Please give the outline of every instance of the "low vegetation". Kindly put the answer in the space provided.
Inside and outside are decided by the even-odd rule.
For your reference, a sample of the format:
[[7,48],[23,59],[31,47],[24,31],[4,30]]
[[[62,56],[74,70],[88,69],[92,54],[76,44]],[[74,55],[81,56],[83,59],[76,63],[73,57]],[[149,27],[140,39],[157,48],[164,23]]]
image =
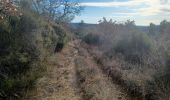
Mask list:
[[[99,21],[99,24],[86,24],[83,20],[77,24],[69,23],[74,19],[75,15],[79,14],[83,8],[78,2],[74,2],[67,0],[0,0],[0,100],[15,100],[22,99],[27,92],[35,86],[37,79],[45,75],[49,64],[49,58],[55,60],[53,57],[55,53],[60,53],[66,44],[71,40],[74,40],[69,43],[62,56],[66,56],[69,60],[64,62],[66,64],[62,64],[62,59],[60,59],[60,63],[54,65],[61,68],[65,67],[65,70],[58,75],[54,69],[53,75],[61,79],[65,78],[64,82],[67,83],[69,79],[79,87],[76,91],[80,91],[80,94],[72,93],[71,94],[79,95],[86,100],[111,100],[115,97],[121,99],[120,94],[116,92],[122,92],[126,95],[134,100],[169,100],[170,96],[170,22],[163,20],[160,25],[156,25],[153,23],[146,27],[137,26],[134,21],[128,20],[125,22],[118,22],[111,19],[108,21],[105,17]],[[68,74],[70,70],[74,77],[60,77],[60,75],[67,76],[62,74]],[[72,69],[64,66],[68,64],[72,64]],[[63,85],[55,88],[68,88]],[[75,34],[69,34],[71,29]],[[67,57],[68,53],[73,53],[74,54]],[[56,77],[49,78],[51,82]],[[48,90],[52,93],[55,90]],[[57,85],[57,80],[56,78],[55,85]],[[114,90],[119,87],[118,91]],[[70,56],[74,56],[73,60]],[[73,87],[69,85],[70,89]]]
[[[33,1],[25,0],[0,0],[0,99],[7,100],[15,100],[21,99],[23,95],[25,90],[31,89],[38,78],[45,74],[46,69],[47,65],[48,57],[57,51],[58,53],[64,46],[68,40],[68,36],[66,30],[62,26],[62,24],[56,24],[58,23],[62,23],[56,20],[62,20],[62,22],[66,22],[69,17],[73,18],[75,14],[79,12],[79,6],[70,8],[65,8],[65,12],[60,11],[61,16],[50,18],[51,14],[46,12],[39,12],[41,7],[34,9],[38,6],[46,6],[41,4],[38,0]],[[72,13],[66,14],[68,10],[73,12]],[[46,13],[47,17],[41,13]],[[57,22],[51,22],[55,20]],[[46,2],[44,1],[42,0],[41,2]]]
[[88,34],[85,36],[84,35],[83,41],[84,41],[88,44],[93,45],[97,45],[98,44],[100,40],[99,41],[99,36],[95,34],[90,33]]
[[[139,27],[135,25],[134,21],[129,20],[124,23],[120,23],[112,22],[112,20],[108,21],[104,18],[104,19],[100,21],[99,25],[97,25],[92,29],[91,33],[95,35],[97,29],[98,31],[98,38],[100,38],[100,42],[97,40],[98,48],[94,48],[90,46],[88,48],[92,55],[93,54],[95,59],[97,63],[103,66],[101,69],[105,72],[104,73],[112,77],[113,81],[118,84],[125,88],[130,95],[135,98],[147,100],[168,100],[169,96],[169,49],[169,33],[168,35],[169,30],[168,28],[170,24],[165,20],[161,22],[159,26],[152,24],[148,28],[148,33],[145,33],[139,30]],[[87,39],[85,40],[83,39],[84,42],[90,45],[91,41]]]
[[128,34],[129,33],[121,35],[121,37],[118,41],[114,41],[116,42],[114,46],[113,47],[112,51],[110,51],[112,56],[113,56],[113,52],[115,52],[115,54],[119,54],[118,53],[122,54],[125,58],[125,60],[130,62],[131,63],[138,63],[138,64],[143,62],[142,59],[142,57],[148,55],[153,51],[152,48],[153,50],[153,45],[151,40],[150,39],[147,35],[148,34],[142,33],[135,32]]

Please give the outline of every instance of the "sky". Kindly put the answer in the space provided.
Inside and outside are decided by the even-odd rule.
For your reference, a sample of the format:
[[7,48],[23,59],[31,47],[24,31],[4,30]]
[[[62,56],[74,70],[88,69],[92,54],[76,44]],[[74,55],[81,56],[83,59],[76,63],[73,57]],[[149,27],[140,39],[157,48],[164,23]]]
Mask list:
[[85,23],[98,23],[98,21],[104,17],[106,17],[108,20],[111,19],[115,20],[119,22],[123,22],[129,19],[132,20],[134,20],[137,25],[149,25],[149,23],[159,24],[161,21],[165,19],[169,21],[170,19],[170,0],[79,0],[81,6],[84,6],[84,9],[78,17],[77,15],[73,21],[74,22],[79,22],[83,19]]

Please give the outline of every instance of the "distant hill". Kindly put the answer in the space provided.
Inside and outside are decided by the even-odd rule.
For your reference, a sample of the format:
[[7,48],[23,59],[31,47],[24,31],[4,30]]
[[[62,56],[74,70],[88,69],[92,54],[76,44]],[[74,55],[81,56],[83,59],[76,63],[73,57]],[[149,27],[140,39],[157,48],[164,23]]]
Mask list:
[[[149,26],[137,26],[137,28],[141,31],[145,33],[149,33]],[[160,28],[158,24],[154,29],[156,33],[159,33]]]
[[[98,24],[93,24],[85,23],[84,22],[83,27],[88,28],[96,27]],[[76,29],[79,27],[80,23],[70,23],[71,28]]]
[[[149,33],[149,26],[137,26],[137,29],[142,32],[147,33]],[[83,25],[84,28],[90,28],[95,27],[99,24],[95,24],[85,23]],[[76,30],[78,28],[80,24],[81,23],[70,23],[71,28]],[[159,32],[159,25],[157,25],[155,29],[156,32]]]

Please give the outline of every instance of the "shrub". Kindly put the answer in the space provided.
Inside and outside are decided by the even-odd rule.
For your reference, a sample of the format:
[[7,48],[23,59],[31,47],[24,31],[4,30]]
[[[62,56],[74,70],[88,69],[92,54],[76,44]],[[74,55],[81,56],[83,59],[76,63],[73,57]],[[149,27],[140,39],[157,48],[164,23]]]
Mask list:
[[[29,41],[29,37],[25,37],[25,35],[24,33],[20,33],[20,29],[19,26],[21,26],[20,23],[21,20],[19,18],[15,17],[10,17],[7,19],[3,21],[5,22],[0,25],[4,27],[1,27],[0,29],[1,31],[0,36],[1,34],[2,38],[0,38],[0,48],[1,46],[0,53],[0,78],[0,95],[1,93],[0,97],[4,97],[4,99],[9,97],[14,96],[15,92],[17,94],[18,91],[16,91],[22,89],[20,88],[24,88],[29,84],[21,84],[25,79],[20,78],[23,77],[28,71],[31,67],[33,62],[38,59],[37,51],[36,47],[33,43]],[[26,78],[27,81],[30,81],[31,79]]]
[[79,37],[78,38],[82,39],[85,35],[85,33],[81,32],[75,32],[75,35]]
[[[47,46],[47,47],[56,42],[56,37],[54,37],[54,32],[51,26],[49,27],[45,27],[49,25],[42,19],[38,19],[31,14],[27,16],[26,15],[26,14],[21,17],[10,16],[4,20],[3,21],[0,25],[0,99],[6,100],[5,99],[9,100],[9,98],[13,98],[19,99],[22,95],[24,89],[28,89],[35,81],[38,77],[40,77],[45,70],[46,57],[49,51],[44,44],[48,45]],[[46,38],[43,35],[43,31],[46,30],[46,34],[48,34]]]
[[21,32],[30,32],[38,28],[39,23],[39,19],[33,14],[31,14],[27,12],[28,13],[26,13],[22,16],[20,20],[20,25],[19,23],[20,26],[19,27]]
[[57,33],[58,39],[55,49],[55,52],[60,52],[65,45],[68,41],[68,38],[65,30],[63,30],[65,29],[60,26],[56,25],[52,27],[54,28],[56,35]]
[[84,41],[88,44],[92,45],[96,45],[99,44],[100,40],[99,41],[99,36],[95,34],[89,33],[91,34],[86,34],[88,35],[84,36],[83,41]]
[[136,32],[138,33],[134,32],[136,33],[127,34],[123,34],[123,35],[116,43],[113,48],[114,52],[116,53],[120,53],[124,55],[126,60],[131,61],[133,63],[140,63],[141,61],[142,56],[143,56],[150,53],[152,50],[152,45],[151,41],[147,35],[143,33],[140,33]]

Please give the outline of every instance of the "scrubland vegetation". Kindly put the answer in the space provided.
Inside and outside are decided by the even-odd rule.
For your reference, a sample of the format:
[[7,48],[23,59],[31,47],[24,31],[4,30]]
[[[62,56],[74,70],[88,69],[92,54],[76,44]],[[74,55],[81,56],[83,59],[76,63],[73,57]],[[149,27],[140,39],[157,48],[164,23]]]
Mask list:
[[96,24],[93,30],[85,29],[81,32],[85,34],[82,40],[89,45],[85,46],[94,57],[97,63],[102,66],[101,68],[106,74],[112,78],[114,82],[121,85],[124,89],[126,91],[133,97],[137,100],[141,99],[142,100],[169,100],[169,88],[170,84],[169,77],[169,39],[168,41],[169,35],[169,31],[170,23],[165,20],[161,22],[159,26],[157,26],[152,23],[148,27],[147,32],[141,31],[140,27],[135,25],[134,21],[129,20],[124,23],[112,22],[112,20],[108,21],[104,17],[97,26]]
[[[99,24],[87,24],[82,21],[79,24],[71,23],[75,16],[79,14],[83,8],[79,4],[78,2],[71,2],[68,0],[0,0],[0,100],[18,100],[23,99],[25,95],[35,88],[36,84],[43,81],[37,81],[41,78],[47,81],[41,84],[43,84],[42,90],[49,93],[52,99],[50,100],[62,100],[62,98],[70,97],[66,100],[111,100],[115,99],[122,100],[170,100],[170,22],[164,20],[158,25],[151,23],[143,29],[143,27],[135,25],[135,21],[128,20],[122,23],[110,19],[109,22],[105,17],[99,21]],[[50,87],[49,89],[46,89],[46,85]],[[40,93],[41,95],[46,96],[46,94]],[[38,95],[36,98],[39,100]]]
[[[55,52],[59,52],[64,46],[69,39],[66,30],[62,25],[56,23],[62,23],[67,21],[74,17],[74,14],[79,13],[79,7],[70,6],[66,1],[59,1],[57,2],[53,0],[49,2],[46,0],[37,1],[39,0],[0,0],[0,99],[7,100],[21,99],[25,91],[32,88],[37,78],[38,78],[45,74],[47,65],[47,58]],[[65,11],[57,10],[60,15],[53,11],[60,8],[62,4],[65,4]],[[56,7],[51,7],[53,6],[48,3],[52,4],[53,3],[57,3]],[[68,15],[68,11],[70,12]],[[78,4],[73,4],[76,5]]]

